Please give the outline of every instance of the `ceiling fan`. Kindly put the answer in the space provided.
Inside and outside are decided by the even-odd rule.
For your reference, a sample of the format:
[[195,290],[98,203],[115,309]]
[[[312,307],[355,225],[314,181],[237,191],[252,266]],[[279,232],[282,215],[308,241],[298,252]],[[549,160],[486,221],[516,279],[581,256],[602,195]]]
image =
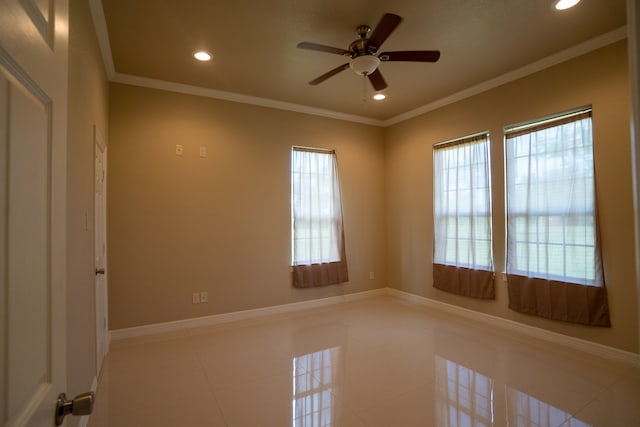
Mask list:
[[347,50],[309,42],[302,42],[297,45],[298,48],[326,52],[351,57],[350,61],[333,69],[309,82],[310,85],[316,85],[349,68],[359,74],[367,77],[376,91],[380,91],[386,88],[387,84],[378,68],[381,62],[394,61],[417,62],[436,62],[440,56],[440,52],[435,50],[377,52],[383,43],[402,21],[402,17],[389,13],[385,13],[369,38],[367,36],[372,30],[368,25],[360,25],[355,29],[360,38],[352,42]]

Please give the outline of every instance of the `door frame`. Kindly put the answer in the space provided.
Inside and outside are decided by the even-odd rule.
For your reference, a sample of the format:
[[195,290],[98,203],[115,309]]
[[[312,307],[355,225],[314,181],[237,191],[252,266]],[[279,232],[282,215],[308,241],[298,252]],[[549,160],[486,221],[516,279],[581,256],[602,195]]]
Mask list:
[[[108,184],[107,175],[107,159],[108,146],[98,127],[94,124],[94,145],[94,227],[94,269],[103,268],[105,272],[102,278],[104,286],[103,292],[100,292],[98,280],[99,276],[96,273],[94,282],[95,288],[96,344],[96,377],[99,377],[104,358],[108,354],[110,343],[110,337],[108,325],[108,251],[107,224],[107,188]],[[97,249],[96,244],[98,236],[99,218],[96,203],[96,184],[97,160],[97,155],[100,150],[103,154],[103,164],[104,172],[103,191],[104,197],[102,217],[104,222],[104,256],[102,265],[96,265],[97,257]],[[101,313],[104,313],[104,318],[100,318]],[[98,309],[102,306],[102,310]],[[100,351],[101,347],[104,351]]]
[[627,0],[627,34],[630,89],[631,97],[631,110],[630,129],[632,160],[634,205],[635,219],[635,247],[636,251],[635,255],[636,265],[636,301],[638,309],[638,344],[640,347],[640,93],[640,56],[638,52],[640,48],[640,31],[637,29],[640,24],[640,1],[636,0]]

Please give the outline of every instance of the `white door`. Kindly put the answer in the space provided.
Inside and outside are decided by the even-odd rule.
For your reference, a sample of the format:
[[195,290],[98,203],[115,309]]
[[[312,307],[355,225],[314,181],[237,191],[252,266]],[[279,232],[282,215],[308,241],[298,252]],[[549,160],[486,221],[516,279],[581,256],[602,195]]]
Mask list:
[[0,0],[0,313],[0,385],[0,423],[4,426],[32,426],[41,427],[54,425],[54,410],[57,397],[66,387],[65,288],[66,270],[65,236],[66,232],[66,158],[68,5],[66,0]]
[[95,155],[94,168],[94,237],[95,247],[94,251],[95,267],[96,335],[97,375],[99,374],[104,357],[108,351],[109,340],[108,336],[107,285],[106,216],[106,187],[107,183],[106,176],[106,164],[107,158],[106,145],[99,131],[94,126],[94,151]]

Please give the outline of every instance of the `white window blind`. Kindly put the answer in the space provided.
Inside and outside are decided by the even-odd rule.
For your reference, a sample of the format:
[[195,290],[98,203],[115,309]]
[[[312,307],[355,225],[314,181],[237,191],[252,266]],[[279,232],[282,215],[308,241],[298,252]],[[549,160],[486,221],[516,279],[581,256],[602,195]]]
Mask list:
[[601,275],[597,239],[595,213],[595,198],[591,110],[587,110],[541,123],[530,128],[507,130],[506,135],[507,189],[508,211],[507,232],[508,240],[507,271],[513,274],[587,285],[601,285]]
[[493,270],[492,251],[490,178],[489,149],[489,134],[482,134],[435,146],[434,155],[434,262],[440,264],[486,270]]
[[336,158],[335,153],[331,151],[294,147],[292,151],[292,167],[291,171],[292,189],[292,265],[306,265],[341,261],[342,223],[342,215]]

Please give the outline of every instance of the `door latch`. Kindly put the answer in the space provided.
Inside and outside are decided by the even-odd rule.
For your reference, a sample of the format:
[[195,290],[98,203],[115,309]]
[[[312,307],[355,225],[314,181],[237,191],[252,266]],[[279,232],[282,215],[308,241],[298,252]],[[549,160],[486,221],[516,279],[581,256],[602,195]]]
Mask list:
[[75,416],[87,415],[91,414],[93,409],[95,398],[94,392],[90,391],[79,395],[70,401],[66,399],[65,393],[61,393],[58,397],[56,406],[55,417],[55,425],[60,426],[63,422],[65,416],[71,414]]

